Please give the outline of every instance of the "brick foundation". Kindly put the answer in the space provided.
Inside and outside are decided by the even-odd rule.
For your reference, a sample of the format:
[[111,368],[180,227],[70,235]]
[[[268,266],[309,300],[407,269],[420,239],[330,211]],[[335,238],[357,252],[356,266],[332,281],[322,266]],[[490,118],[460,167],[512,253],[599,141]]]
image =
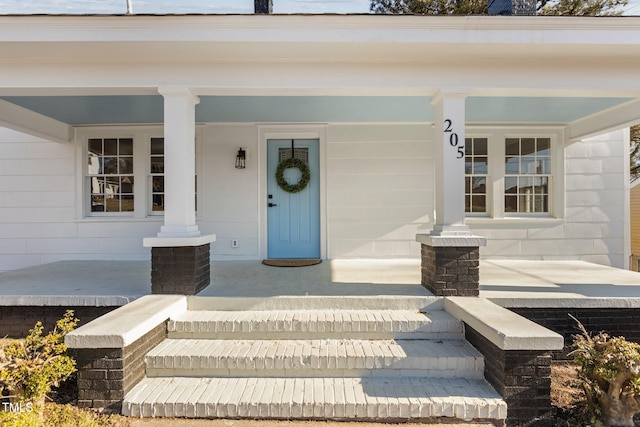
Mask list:
[[463,247],[441,246],[433,246],[421,244],[422,266],[422,285],[436,296],[479,296],[479,247],[475,246]]
[[508,427],[539,426],[546,425],[545,423],[552,411],[550,394],[551,384],[551,367],[552,357],[549,351],[515,350],[502,350],[471,327],[465,324],[465,338],[484,355],[485,367],[485,377],[503,397],[508,407],[506,423]]
[[79,319],[79,326],[83,325],[105,314],[118,308],[117,306],[94,307],[90,306],[11,306],[0,306],[0,337],[19,338],[24,338],[39,320],[42,322],[47,333],[55,327],[56,321],[63,317],[67,310],[73,310],[75,317]]
[[566,354],[571,351],[570,347],[573,340],[573,336],[579,333],[576,322],[568,315],[571,314],[581,322],[590,333],[596,334],[603,331],[612,336],[623,336],[628,340],[640,343],[640,308],[512,308],[506,307],[511,311],[545,327],[563,336],[565,340],[565,350],[554,353],[554,358],[559,359],[571,358]]
[[169,247],[152,247],[152,263],[151,274],[152,294],[174,294],[195,295],[210,284],[210,243],[199,246]]
[[163,322],[131,344],[123,348],[76,349],[72,351],[77,361],[78,407],[106,408],[110,411],[120,411],[125,394],[144,378],[145,373],[144,358],[146,354],[166,337],[166,322]]

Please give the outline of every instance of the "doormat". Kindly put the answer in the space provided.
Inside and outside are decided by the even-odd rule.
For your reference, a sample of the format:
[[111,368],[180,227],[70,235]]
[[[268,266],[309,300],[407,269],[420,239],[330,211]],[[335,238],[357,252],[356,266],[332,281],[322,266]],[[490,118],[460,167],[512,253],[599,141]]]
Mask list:
[[277,267],[299,267],[310,266],[318,264],[322,262],[322,259],[266,259],[261,262],[265,265]]

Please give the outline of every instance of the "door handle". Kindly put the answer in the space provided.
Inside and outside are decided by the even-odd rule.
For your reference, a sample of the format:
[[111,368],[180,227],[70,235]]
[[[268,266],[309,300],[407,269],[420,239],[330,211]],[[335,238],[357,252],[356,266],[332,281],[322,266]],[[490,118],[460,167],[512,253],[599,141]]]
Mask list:
[[268,207],[276,207],[277,205],[278,204],[272,203],[268,203]]

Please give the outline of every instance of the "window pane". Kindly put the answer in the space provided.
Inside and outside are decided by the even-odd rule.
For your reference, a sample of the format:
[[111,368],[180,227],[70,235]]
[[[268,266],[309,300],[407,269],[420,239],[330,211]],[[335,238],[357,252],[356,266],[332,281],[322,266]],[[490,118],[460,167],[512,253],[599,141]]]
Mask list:
[[521,169],[520,173],[523,174],[531,174],[535,173],[535,157],[531,156],[526,156],[521,158]]
[[121,198],[121,211],[124,212],[130,212],[134,211],[134,196],[132,195],[122,195]]
[[465,195],[465,212],[472,212],[471,207],[471,202],[470,204],[471,196],[469,195]]
[[118,153],[118,144],[117,139],[104,139],[104,154],[107,155],[117,155]]
[[533,195],[531,194],[526,194],[524,195],[520,195],[519,200],[519,208],[518,212],[530,213],[533,212]]
[[487,174],[488,172],[488,165],[487,167],[488,158],[486,157],[476,157],[474,158],[473,169],[473,173],[476,174]]
[[527,192],[531,192],[533,189],[533,178],[531,177],[520,177],[519,179],[518,192],[522,193]]
[[153,173],[164,173],[164,157],[151,157],[151,168],[150,172]]
[[507,157],[505,163],[505,173],[508,174],[519,174],[520,172],[519,162],[519,158],[517,157]]
[[534,199],[534,206],[535,212],[546,212],[548,208],[547,209],[548,201],[548,197],[543,195],[538,196],[537,194]]
[[520,155],[529,155],[535,153],[536,149],[535,148],[535,142],[536,142],[535,138],[522,138],[521,141],[521,150]]
[[119,139],[119,155],[133,155],[133,140],[129,138]]
[[465,161],[465,174],[472,174],[473,172],[473,161],[471,157],[467,157],[467,158]]
[[471,189],[471,177],[467,176],[466,178],[465,176],[465,193],[470,193]]
[[505,154],[508,156],[516,156],[520,155],[519,146],[519,139],[515,138],[508,138],[506,139],[505,148]]
[[107,195],[106,200],[106,211],[109,212],[120,212],[120,196],[118,195]]
[[162,194],[157,194],[153,195],[153,205],[152,209],[153,211],[157,211],[159,212],[164,211],[164,195]]
[[154,193],[159,192],[164,192],[164,177],[162,176],[154,176],[152,179],[153,187],[153,191]]
[[517,191],[517,178],[515,177],[505,177],[505,193],[516,193]]
[[104,164],[102,165],[104,166],[103,171],[104,174],[117,174],[118,172],[118,161],[117,157],[104,157],[103,160]]
[[474,177],[473,180],[473,193],[486,193],[486,178],[484,177]]
[[474,141],[474,152],[473,154],[477,156],[479,155],[484,156],[488,155],[487,147],[488,141],[487,143],[487,138],[475,138]]
[[102,147],[102,140],[100,139],[89,139],[88,144],[88,149],[89,153],[91,153],[95,155],[99,155],[103,154]]
[[164,153],[164,138],[151,138],[151,145],[150,154],[153,155],[163,155]]
[[537,141],[537,150],[536,150],[539,155],[550,155],[550,139],[548,138],[538,138]]
[[538,159],[538,163],[537,167],[538,167],[537,173],[542,174],[550,174],[551,172],[551,162],[549,157],[540,157],[539,155]]
[[105,210],[104,196],[102,195],[92,195],[91,198],[91,211],[94,212],[104,212]]
[[549,178],[547,177],[539,177],[535,179],[536,185],[536,193],[539,194],[544,193],[548,193],[548,186]]
[[473,195],[472,198],[472,212],[486,212],[486,196],[484,195]]
[[102,174],[103,172],[102,168],[103,158],[92,154],[89,154],[88,163],[88,173],[92,175],[98,174]]
[[120,157],[119,160],[119,173],[122,174],[133,174],[133,157]]
[[119,193],[120,182],[120,178],[116,176],[117,177],[105,177],[105,193],[107,194],[107,198],[110,194],[115,194]]
[[471,138],[465,138],[465,155],[472,155],[473,153],[473,139]]
[[133,193],[133,188],[134,178],[132,177],[126,176],[128,177],[124,177],[121,179],[120,188],[120,193],[124,194],[127,193]]
[[517,203],[517,196],[506,195],[505,198],[505,212],[509,213],[514,212],[518,212]]

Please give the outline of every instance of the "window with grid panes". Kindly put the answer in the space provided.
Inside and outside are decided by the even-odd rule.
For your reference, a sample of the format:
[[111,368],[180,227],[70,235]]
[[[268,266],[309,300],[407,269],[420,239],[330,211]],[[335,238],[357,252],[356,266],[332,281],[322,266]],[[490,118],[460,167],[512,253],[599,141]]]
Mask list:
[[111,213],[134,212],[134,181],[133,158],[133,138],[90,138],[88,142],[88,163],[87,176],[89,181],[90,195],[90,209],[91,213],[106,212]]
[[[150,189],[149,191],[151,195],[151,213],[160,214],[164,212],[165,208],[164,177],[164,138],[160,137],[156,137],[150,139]],[[197,211],[197,174],[194,178],[196,188],[195,199],[194,203]]]
[[465,211],[468,213],[487,213],[487,185],[488,163],[488,138],[465,138]]
[[156,213],[159,212],[164,212],[164,159],[164,138],[151,138],[150,143],[150,158],[151,200],[151,211]]
[[550,138],[505,138],[505,160],[504,197],[505,213],[550,213],[549,207],[551,172],[551,143]]

